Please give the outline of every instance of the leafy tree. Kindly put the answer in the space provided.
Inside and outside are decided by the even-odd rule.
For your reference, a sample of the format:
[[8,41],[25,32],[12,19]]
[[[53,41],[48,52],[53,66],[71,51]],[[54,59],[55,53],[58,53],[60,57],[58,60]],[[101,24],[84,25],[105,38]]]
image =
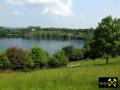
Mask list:
[[[12,69],[22,69],[23,72],[24,68],[28,67],[26,66],[31,66],[32,64],[31,65],[32,61],[30,58],[29,56],[28,58],[26,51],[23,50],[23,49],[15,47],[10,47],[12,48],[8,48],[6,51],[6,54],[10,62],[10,65]],[[31,60],[31,61],[30,62],[30,60]]]
[[10,63],[7,57],[6,56],[5,52],[0,52],[0,69],[2,69],[3,70],[8,68],[10,64]]
[[55,60],[53,60],[59,67],[67,65],[69,61],[67,56],[65,55],[64,51],[58,51],[53,55],[53,59]]
[[85,49],[83,48],[84,49],[79,49],[75,48],[71,45],[69,46],[63,47],[62,49],[66,55],[68,57],[69,61],[73,61],[80,60],[84,58]]
[[72,62],[72,57],[73,49],[74,49],[73,45],[68,46],[62,48],[62,49],[65,53],[67,56],[70,62],[71,60]]
[[74,48],[72,54],[72,59],[75,60],[80,60],[84,58],[84,49],[80,49]]
[[114,41],[113,46],[112,53],[112,57],[114,57],[120,55],[120,41]]
[[114,45],[117,45],[114,41],[118,40],[115,38],[116,36],[113,32],[115,28],[116,23],[114,22],[112,21],[114,21],[111,16],[107,16],[109,17],[104,17],[106,18],[102,19],[101,24],[100,22],[94,33],[93,42],[91,44],[91,50],[92,58],[94,58],[105,57],[106,59],[106,64],[108,64],[108,60],[111,55],[112,57],[113,51],[113,49],[115,49]]
[[35,66],[34,60],[29,56],[29,52],[26,52],[26,60],[27,58],[26,62],[24,62],[26,68],[29,69],[33,69]]
[[52,57],[50,57],[48,63],[48,67],[53,68],[59,67],[59,60],[54,56]]
[[120,19],[116,18],[114,20],[113,18],[112,27],[113,25],[113,30],[112,28],[114,35],[115,33],[115,39],[120,40]]
[[29,54],[30,56],[34,61],[36,67],[42,67],[46,65],[47,65],[47,55],[45,51],[40,47],[36,46],[32,47],[32,48]]

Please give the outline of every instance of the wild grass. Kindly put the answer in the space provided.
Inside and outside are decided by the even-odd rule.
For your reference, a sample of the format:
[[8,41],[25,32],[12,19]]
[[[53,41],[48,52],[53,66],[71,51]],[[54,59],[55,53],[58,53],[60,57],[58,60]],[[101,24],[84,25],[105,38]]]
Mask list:
[[[98,59],[94,61],[93,60],[81,61],[73,62],[69,64],[68,65],[67,67],[63,68],[51,69],[47,69],[35,71],[25,73],[23,72],[6,72],[0,73],[0,90],[120,90],[120,80],[119,83],[119,88],[115,89],[100,89],[98,85],[98,81],[99,77],[108,76],[118,77],[119,81],[120,79],[120,57],[116,58],[111,58],[108,65],[105,64],[105,60],[103,59]],[[69,66],[73,65],[77,65],[76,64],[79,66],[71,68]]]

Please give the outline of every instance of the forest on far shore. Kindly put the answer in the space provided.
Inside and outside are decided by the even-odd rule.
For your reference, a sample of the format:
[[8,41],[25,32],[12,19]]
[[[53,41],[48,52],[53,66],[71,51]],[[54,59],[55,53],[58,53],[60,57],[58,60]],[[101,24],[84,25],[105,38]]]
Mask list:
[[33,38],[40,39],[38,38],[47,39],[85,39],[89,37],[87,36],[92,37],[93,31],[92,33],[93,29],[94,28],[86,29],[77,29],[61,28],[52,28],[54,27],[48,28],[43,28],[39,26],[30,26],[26,28],[14,28],[0,27],[0,37],[16,37],[29,38],[29,39]]

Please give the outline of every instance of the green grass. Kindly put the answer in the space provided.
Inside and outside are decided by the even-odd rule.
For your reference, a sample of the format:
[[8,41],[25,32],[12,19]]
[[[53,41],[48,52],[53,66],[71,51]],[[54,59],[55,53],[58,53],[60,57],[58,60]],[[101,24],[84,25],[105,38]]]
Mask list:
[[[83,61],[73,62],[69,64],[68,65],[68,66],[64,68],[52,69],[41,70],[24,73],[22,72],[8,72],[0,73],[0,90],[120,90],[120,82],[119,84],[119,88],[115,89],[99,89],[98,84],[98,78],[104,76],[110,76],[118,77],[119,81],[120,79],[120,57],[114,59],[110,59],[108,66],[107,64],[106,66],[104,58],[103,60],[101,60],[100,59],[93,61],[91,60],[87,61]],[[70,68],[69,66],[74,65],[76,65],[77,63],[77,67]]]

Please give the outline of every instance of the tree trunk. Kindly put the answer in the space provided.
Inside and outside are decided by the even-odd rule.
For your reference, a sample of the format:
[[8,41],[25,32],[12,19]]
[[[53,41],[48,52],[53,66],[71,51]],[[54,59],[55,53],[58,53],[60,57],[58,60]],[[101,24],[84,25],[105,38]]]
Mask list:
[[108,57],[106,57],[106,64],[108,64]]

